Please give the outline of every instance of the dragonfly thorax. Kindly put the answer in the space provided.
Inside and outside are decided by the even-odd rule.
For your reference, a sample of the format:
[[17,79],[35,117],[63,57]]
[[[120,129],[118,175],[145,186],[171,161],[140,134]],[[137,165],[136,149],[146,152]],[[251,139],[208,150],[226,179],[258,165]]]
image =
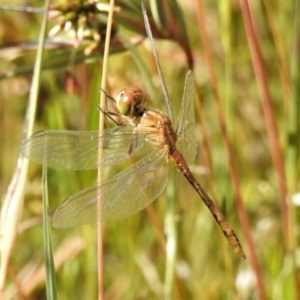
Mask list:
[[144,109],[142,116],[137,120],[139,121],[136,127],[138,131],[145,133],[148,141],[152,144],[159,148],[163,147],[169,152],[171,148],[174,148],[177,140],[177,135],[172,126],[172,122],[171,122],[170,118],[158,111],[150,109]]

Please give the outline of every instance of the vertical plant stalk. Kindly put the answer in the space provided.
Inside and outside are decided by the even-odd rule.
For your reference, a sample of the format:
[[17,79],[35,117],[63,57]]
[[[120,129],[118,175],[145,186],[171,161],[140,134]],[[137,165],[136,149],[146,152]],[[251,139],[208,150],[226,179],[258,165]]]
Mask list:
[[273,3],[271,0],[263,0],[263,2],[265,6],[269,24],[270,28],[273,38],[276,52],[278,59],[278,66],[279,68],[282,87],[283,93],[283,103],[286,107],[288,105],[291,95],[291,86],[288,69],[286,62],[283,42],[281,38],[279,33],[278,26],[276,26],[276,19],[274,14],[274,10]]
[[289,146],[288,153],[287,168],[289,176],[289,190],[293,193],[297,193],[297,187],[300,174],[299,167],[299,157],[300,153],[299,148],[299,142],[298,138],[300,133],[299,121],[300,123],[300,102],[299,104],[300,86],[299,82],[300,76],[300,66],[299,47],[300,25],[300,17],[298,13],[300,8],[300,0],[294,0],[294,18],[293,31],[291,51],[290,69],[292,84],[292,97],[289,108],[289,114],[288,118],[289,122]]
[[271,153],[278,183],[280,197],[281,215],[283,235],[285,242],[285,246],[288,247],[289,243],[289,222],[287,202],[287,195],[286,180],[284,168],[283,157],[278,138],[278,133],[275,121],[270,93],[268,87],[268,80],[263,58],[251,15],[249,4],[247,0],[239,0],[244,21],[247,36],[250,47],[253,65],[262,99],[262,104],[266,125],[270,146]]
[[[105,46],[104,50],[102,71],[101,90],[100,103],[99,126],[99,131],[103,131],[104,127],[104,116],[102,112],[105,110],[105,98],[106,96],[104,92],[102,92],[106,90],[106,79],[108,59],[110,43],[111,31],[112,25],[114,4],[114,0],[110,0],[110,7],[107,24]],[[103,233],[102,222],[98,222],[97,230],[98,250],[98,300],[104,300],[103,275]],[[103,148],[102,141],[103,140],[99,139],[98,157],[99,161],[102,161],[103,153]],[[98,169],[98,185],[100,185],[103,180],[103,172],[101,164]],[[98,200],[99,205],[98,206],[98,214],[101,214],[101,204]],[[101,198],[101,189],[99,192],[99,198]]]
[[[300,18],[299,14],[300,4],[300,0],[295,0],[293,9],[294,15],[293,29],[291,51],[290,70],[292,85],[292,96],[289,105],[288,119],[289,121],[288,136],[289,138],[288,143],[286,167],[288,178],[288,185],[290,196],[291,198],[299,192],[298,181],[299,183],[299,159],[300,151],[299,147],[300,121],[300,102],[299,104],[300,86],[299,82],[300,76],[299,40],[300,32]],[[293,257],[294,278],[295,290],[296,296],[298,300],[300,299],[300,284],[299,271],[297,265],[298,258],[297,257],[297,249],[299,249],[298,232],[297,208],[292,201],[292,205],[290,206],[291,224],[291,232],[290,247]]]
[[52,249],[51,236],[51,226],[48,214],[49,208],[48,192],[47,179],[47,161],[43,164],[42,187],[43,211],[43,225],[44,247],[45,262],[46,278],[46,291],[47,299],[56,300],[57,298],[56,287],[55,268]]
[[243,202],[242,197],[236,165],[234,160],[234,156],[232,146],[228,136],[224,115],[222,109],[218,88],[216,79],[212,64],[212,58],[204,22],[205,19],[203,11],[202,2],[200,1],[195,1],[198,24],[203,45],[204,53],[210,79],[210,83],[216,104],[219,124],[221,129],[222,135],[228,155],[230,171],[234,189],[238,213],[239,217],[243,230],[249,249],[249,257],[252,268],[256,277],[256,281],[258,292],[259,299],[265,300],[266,298],[262,276],[257,258],[255,252],[255,248],[253,240],[251,235],[249,223],[247,214]]
[[[43,164],[42,185],[42,191],[43,213],[43,227],[44,249],[46,278],[45,283],[46,281],[46,291],[47,299],[56,300],[57,298],[56,286],[55,267],[52,248],[51,235],[51,226],[48,213],[49,209],[48,189],[47,176],[47,163],[46,158]],[[46,1],[45,12],[44,10],[42,29],[45,25],[43,39],[45,38],[46,29],[48,12],[50,1]],[[38,86],[37,89],[38,92]]]
[[175,191],[175,187],[178,180],[177,172],[172,169],[167,191],[166,209],[165,216],[165,224],[166,246],[166,268],[165,272],[164,295],[164,300],[170,300],[174,299],[173,295],[174,291],[174,283],[176,267],[177,240],[177,225],[176,218],[178,202]]

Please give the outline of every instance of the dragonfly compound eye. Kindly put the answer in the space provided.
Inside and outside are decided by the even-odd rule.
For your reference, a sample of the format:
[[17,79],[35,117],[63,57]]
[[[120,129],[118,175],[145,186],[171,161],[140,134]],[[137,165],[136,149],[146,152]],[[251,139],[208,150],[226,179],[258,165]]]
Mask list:
[[118,93],[116,97],[117,107],[120,113],[126,116],[128,116],[132,114],[135,107],[140,105],[142,103],[143,99],[143,95],[141,89],[135,87],[127,89],[124,89]]

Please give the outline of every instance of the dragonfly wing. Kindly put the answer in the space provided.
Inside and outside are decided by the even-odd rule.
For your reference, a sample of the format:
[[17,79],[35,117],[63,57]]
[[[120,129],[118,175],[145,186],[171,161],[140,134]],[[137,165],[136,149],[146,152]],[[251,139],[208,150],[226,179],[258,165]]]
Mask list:
[[160,81],[161,86],[163,93],[165,103],[168,115],[168,116],[173,123],[173,111],[172,107],[168,93],[161,69],[156,50],[151,29],[149,23],[148,17],[143,2],[142,4],[142,10],[145,26],[146,31],[151,45],[152,50],[156,65]]
[[176,131],[178,136],[177,146],[179,150],[183,155],[186,160],[190,163],[193,162],[197,152],[197,147],[195,131],[195,126],[194,99],[195,88],[194,83],[194,76],[191,70],[187,73],[186,77],[183,96],[182,102],[181,109],[178,122]]
[[[145,135],[141,132],[134,132],[133,127],[119,127],[112,129],[108,129],[101,132],[97,131],[41,131],[34,134],[22,145],[22,154],[29,159],[53,168],[80,170],[96,169],[99,164],[112,164],[146,151],[149,146],[145,139]],[[103,160],[99,161],[98,154],[99,144],[103,144]]]
[[68,198],[56,211],[53,218],[53,225],[56,227],[70,227],[108,219],[113,219],[125,217],[137,212],[145,207],[158,197],[166,185],[167,179],[167,162],[165,158],[165,150],[161,149],[151,153],[135,164],[96,187],[82,191],[75,195]]

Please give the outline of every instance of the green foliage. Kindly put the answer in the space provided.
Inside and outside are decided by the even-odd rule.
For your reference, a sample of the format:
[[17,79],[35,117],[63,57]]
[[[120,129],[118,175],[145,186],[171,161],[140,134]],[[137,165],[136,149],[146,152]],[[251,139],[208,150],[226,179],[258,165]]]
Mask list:
[[[299,188],[299,106],[296,100],[299,95],[299,57],[299,47],[289,48],[299,40],[299,18],[290,2],[279,1],[269,6],[269,0],[249,3],[264,63],[263,70],[268,80],[262,84],[257,72],[260,67],[252,47],[253,37],[249,37],[248,28],[238,1],[203,1],[202,6],[205,26],[212,63],[211,68],[206,64],[207,56],[197,13],[199,9],[194,2],[182,1],[177,6],[170,0],[145,5],[148,12],[158,8],[150,22],[165,80],[174,109],[175,119],[179,112],[186,70],[193,67],[196,81],[197,134],[198,154],[191,168],[199,181],[216,202],[238,235],[248,259],[243,261],[234,255],[212,217],[195,192],[180,174],[168,182],[168,189],[153,203],[154,217],[149,208],[125,219],[104,222],[104,299],[161,299],[166,286],[165,279],[166,268],[164,225],[168,196],[174,194],[178,204],[175,215],[175,223],[178,248],[172,299],[264,299],[262,289],[268,299],[295,299],[300,290],[295,284],[298,242],[296,235],[298,207],[290,201]],[[88,56],[84,54],[85,47],[50,47],[54,40],[49,39],[41,80],[35,127],[35,131],[45,129],[96,130],[98,126],[98,106],[103,44]],[[15,168],[19,148],[34,57],[31,47],[23,48],[21,41],[32,41],[31,46],[37,42],[41,17],[32,14],[5,11],[0,13],[1,40],[0,59],[0,85],[0,178],[1,196],[5,194]],[[106,92],[113,96],[124,87],[134,85],[146,91],[147,106],[165,111],[153,57],[147,42],[141,43],[141,36],[146,37],[139,1],[117,1],[121,11],[115,13],[116,36],[112,41]],[[42,210],[41,197],[42,185],[41,166],[31,163],[27,182],[24,209],[20,231],[11,255],[5,288],[6,295],[16,295],[6,299],[45,299],[45,276],[41,269],[44,265],[43,256]],[[52,248],[56,265],[57,299],[97,299],[97,272],[96,225],[69,229],[55,229],[51,230]],[[95,184],[96,176],[94,171],[76,172],[49,170],[48,183],[50,211],[54,212],[61,202],[70,195]],[[220,128],[220,119],[215,90],[218,94],[239,179],[234,178],[223,131]],[[277,138],[286,171],[285,178],[278,173],[278,160],[272,158],[275,148],[271,134]],[[249,224],[248,232],[238,211],[237,192],[239,189]],[[288,186],[287,197],[289,214],[284,214],[282,186]],[[129,166],[125,164],[104,171],[107,178]],[[267,122],[273,117],[277,130],[270,134]],[[264,88],[269,92],[272,106],[266,109]],[[254,270],[252,257],[257,257],[258,269]],[[262,278],[260,291],[256,282],[256,276]],[[215,72],[216,88],[211,78],[211,70]],[[248,234],[252,236],[254,248],[249,242]],[[14,47],[8,47],[12,42],[16,43]]]

